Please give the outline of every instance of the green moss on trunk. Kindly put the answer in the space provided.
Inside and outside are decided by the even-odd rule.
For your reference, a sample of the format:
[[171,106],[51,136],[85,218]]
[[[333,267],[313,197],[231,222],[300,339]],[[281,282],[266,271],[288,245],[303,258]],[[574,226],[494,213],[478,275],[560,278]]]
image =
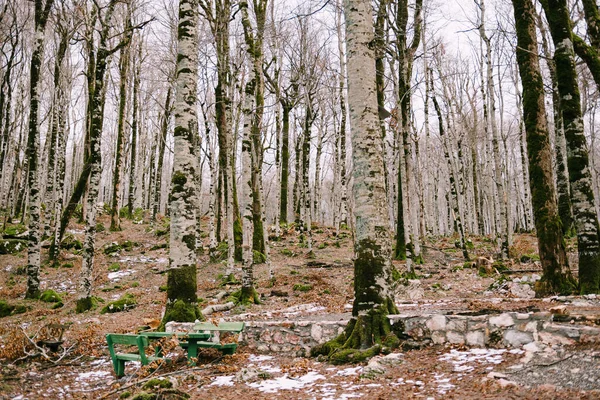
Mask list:
[[203,317],[198,307],[198,300],[196,292],[197,286],[196,269],[194,265],[184,265],[169,270],[167,282],[167,301],[165,313],[162,322],[163,327],[168,321],[187,322],[192,322]]
[[[385,259],[385,255],[381,248],[370,239],[364,239],[356,244],[357,257],[355,261],[354,282],[355,299],[352,312],[353,316],[343,334],[327,342],[312,349],[311,355],[326,355],[332,363],[359,362],[379,353],[388,345],[397,346],[399,342],[392,330],[388,315],[399,312],[392,299],[386,295],[391,277],[391,271],[386,271],[388,264]],[[381,287],[382,284],[388,287]]]

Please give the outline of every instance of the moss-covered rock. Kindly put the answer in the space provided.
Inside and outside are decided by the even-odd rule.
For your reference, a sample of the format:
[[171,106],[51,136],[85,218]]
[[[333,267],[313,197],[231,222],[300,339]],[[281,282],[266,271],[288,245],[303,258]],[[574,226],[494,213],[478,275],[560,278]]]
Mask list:
[[313,289],[313,286],[310,284],[295,284],[294,283],[293,288],[294,291],[307,292]]
[[11,315],[15,307],[15,306],[10,304],[3,300],[0,300],[0,318],[6,317]]
[[115,242],[110,243],[106,245],[105,244],[104,251],[103,249],[104,254],[109,255],[117,254],[122,251],[132,251],[134,247],[138,245],[138,243],[127,240],[119,244],[119,243]]
[[71,234],[67,234],[63,239],[60,245],[61,248],[68,250],[80,250],[84,247],[83,246],[82,242],[78,240]]
[[131,399],[134,400],[157,400],[159,396],[156,394],[154,393],[142,392],[137,394]]
[[16,304],[14,305],[9,303],[4,300],[0,300],[0,318],[5,317],[12,315],[21,314],[27,312],[28,308],[27,306],[20,304]]
[[120,270],[121,268],[119,263],[113,263],[108,267],[108,271],[111,272],[116,272]]
[[146,382],[142,387],[144,389],[157,389],[155,388],[165,389],[172,388],[173,384],[170,380],[166,379],[157,378],[153,378]]
[[136,306],[137,302],[136,298],[131,294],[127,293],[119,299],[115,301],[109,303],[101,309],[100,313],[102,314],[109,313],[113,313],[125,311]]
[[53,290],[49,289],[41,293],[40,298],[41,301],[51,303],[62,303],[62,299],[58,293],[57,293]]
[[27,241],[19,239],[0,239],[0,254],[14,254],[18,253],[27,248]]

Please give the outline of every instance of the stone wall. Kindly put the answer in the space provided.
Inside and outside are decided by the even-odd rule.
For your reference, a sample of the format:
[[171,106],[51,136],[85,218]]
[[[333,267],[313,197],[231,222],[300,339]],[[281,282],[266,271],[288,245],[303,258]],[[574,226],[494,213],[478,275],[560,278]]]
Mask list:
[[[492,346],[503,347],[518,347],[533,342],[539,342],[547,344],[574,344],[578,342],[600,342],[600,327],[568,324],[557,324],[552,321],[552,314],[547,312],[527,313],[508,312],[494,315],[399,314],[389,316],[394,331],[403,334],[410,339],[420,342],[431,342],[435,344],[464,344],[476,347]],[[348,321],[343,319],[335,321],[304,320],[300,321],[283,320],[275,321],[248,321],[244,330],[239,339],[240,344],[247,346],[254,352],[263,353],[273,352],[301,356],[308,355],[311,347],[329,340],[342,333]],[[176,323],[168,323],[166,331],[189,330],[194,324]]]

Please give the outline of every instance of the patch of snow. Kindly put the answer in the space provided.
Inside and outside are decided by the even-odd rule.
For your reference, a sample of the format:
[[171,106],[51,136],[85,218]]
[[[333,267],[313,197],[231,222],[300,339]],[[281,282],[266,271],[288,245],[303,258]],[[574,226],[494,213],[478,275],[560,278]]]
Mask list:
[[209,385],[211,386],[233,386],[234,384],[233,379],[236,377],[233,375],[229,376],[220,376],[216,377],[214,381]]
[[358,375],[358,373],[362,371],[363,367],[350,367],[337,372],[337,375],[346,376]]
[[106,377],[107,376],[111,375],[111,371],[106,371],[103,370],[99,371],[91,371],[87,372],[79,373],[78,377],[75,379],[76,381],[86,383],[85,381],[90,380],[98,380]]
[[117,281],[121,278],[135,273],[135,270],[129,269],[128,270],[118,271],[109,273],[108,275],[108,279],[110,280]]
[[84,234],[85,232],[85,230],[83,229],[67,229],[67,233],[73,234]]
[[253,387],[264,393],[275,393],[280,390],[296,390],[305,388],[307,386],[312,384],[318,380],[327,378],[324,376],[316,372],[311,371],[305,375],[295,379],[290,378],[286,375],[277,378],[249,384],[250,387]]
[[271,360],[275,357],[271,356],[265,355],[255,355],[253,354],[249,356],[249,361],[254,362],[260,362],[264,361]]
[[456,386],[451,383],[450,382],[450,378],[444,378],[445,374],[437,374],[438,373],[434,374],[435,383],[437,383],[437,387],[438,393],[439,393],[443,395],[455,387]]
[[454,365],[454,371],[459,372],[469,372],[473,370],[474,366],[468,364],[475,364],[473,363],[486,364],[499,364],[503,361],[502,354],[507,351],[504,349],[496,349],[474,348],[466,351],[460,351],[453,349],[448,353],[440,357],[439,360],[443,361],[447,361]]
[[112,362],[106,359],[98,359],[93,361],[88,365],[93,366],[95,366],[106,365],[111,363]]

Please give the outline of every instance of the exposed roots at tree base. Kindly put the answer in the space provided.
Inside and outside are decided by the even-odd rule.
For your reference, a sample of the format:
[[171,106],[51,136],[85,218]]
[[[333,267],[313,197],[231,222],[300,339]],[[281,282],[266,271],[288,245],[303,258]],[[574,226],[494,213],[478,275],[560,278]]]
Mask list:
[[260,304],[260,299],[258,293],[254,287],[248,288],[242,288],[234,293],[229,297],[229,301],[231,301],[238,305]]
[[165,313],[162,320],[158,330],[163,332],[167,322],[173,321],[182,322],[193,322],[198,319],[199,320],[205,320],[200,310],[196,304],[187,303],[182,300],[178,300],[172,303],[167,303]]
[[311,351],[311,356],[326,356],[331,363],[335,364],[356,363],[361,362],[381,353],[387,354],[399,346],[400,342],[398,338],[391,330],[391,326],[386,313],[378,312],[371,312],[366,315],[352,318],[346,328],[344,333],[329,341],[315,347]]
[[536,282],[534,288],[537,298],[541,298],[553,295],[569,295],[577,293],[577,283],[572,276],[561,275],[556,277],[551,281],[544,276],[543,276],[541,280]]

